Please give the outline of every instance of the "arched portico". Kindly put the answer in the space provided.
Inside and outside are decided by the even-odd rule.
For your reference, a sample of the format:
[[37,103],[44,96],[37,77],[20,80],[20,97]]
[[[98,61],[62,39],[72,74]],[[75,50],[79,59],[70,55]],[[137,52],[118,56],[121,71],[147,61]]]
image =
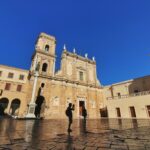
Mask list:
[[13,99],[11,103],[10,110],[10,114],[13,115],[18,115],[20,104],[21,103],[20,99],[16,99],[18,98],[14,99]]
[[5,114],[5,110],[7,107],[9,102],[8,98],[4,98],[6,97],[0,99],[0,115],[4,115]]

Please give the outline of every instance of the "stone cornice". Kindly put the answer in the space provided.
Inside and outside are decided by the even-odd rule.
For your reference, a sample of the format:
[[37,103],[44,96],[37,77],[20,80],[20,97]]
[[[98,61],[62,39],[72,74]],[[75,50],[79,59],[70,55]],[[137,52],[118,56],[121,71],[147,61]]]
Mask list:
[[62,56],[63,59],[64,55],[72,57],[80,60],[86,62],[93,64],[96,64],[96,62],[88,58],[86,58],[82,56],[75,54],[77,53],[72,53],[67,51],[63,51]]
[[54,36],[51,36],[47,34],[42,32],[43,33],[40,33],[39,37],[43,37],[51,40],[56,41]]
[[[67,83],[79,85],[84,86],[88,87],[86,86],[93,88],[101,89],[102,87],[92,84],[85,83],[77,81],[73,81],[62,77],[54,77],[56,76],[52,77],[54,76],[49,76],[40,74],[39,77],[40,78],[44,78],[57,81],[62,81],[63,83],[63,81]],[[34,76],[34,73],[32,72],[29,73],[31,74],[29,75]]]
[[53,55],[46,52],[39,50],[41,49],[36,49],[36,50],[32,56],[32,60],[33,58],[37,52],[41,54],[55,58],[58,56],[54,55]]

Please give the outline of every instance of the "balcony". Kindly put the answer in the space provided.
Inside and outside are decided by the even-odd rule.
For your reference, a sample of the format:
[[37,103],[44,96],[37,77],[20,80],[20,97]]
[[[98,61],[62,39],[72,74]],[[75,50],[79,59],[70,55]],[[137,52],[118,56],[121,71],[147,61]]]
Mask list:
[[133,97],[146,95],[150,95],[150,91],[145,91],[141,92],[135,93],[130,94],[117,96],[112,97],[108,97],[105,99],[110,100],[122,99],[126,98]]

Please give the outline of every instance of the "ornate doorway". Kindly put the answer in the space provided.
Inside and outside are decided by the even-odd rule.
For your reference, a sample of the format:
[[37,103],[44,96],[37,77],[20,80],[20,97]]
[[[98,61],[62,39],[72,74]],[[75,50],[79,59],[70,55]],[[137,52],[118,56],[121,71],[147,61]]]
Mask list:
[[86,100],[83,98],[78,98],[77,103],[77,117],[82,118],[83,118],[82,113],[82,112],[83,107],[84,105],[87,110],[86,105]]
[[85,106],[85,102],[83,101],[79,101],[79,113],[80,117],[84,116],[82,114],[83,106]]

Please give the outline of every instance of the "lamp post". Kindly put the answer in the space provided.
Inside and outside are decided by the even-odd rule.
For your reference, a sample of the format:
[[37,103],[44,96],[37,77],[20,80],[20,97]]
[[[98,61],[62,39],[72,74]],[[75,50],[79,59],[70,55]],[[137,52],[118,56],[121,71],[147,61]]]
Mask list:
[[34,71],[34,81],[32,93],[31,102],[30,100],[28,111],[26,116],[24,117],[27,118],[36,118],[34,113],[35,111],[36,104],[35,103],[35,95],[37,83],[38,78],[39,74],[38,70],[39,72],[39,66],[40,68],[38,61],[37,62],[37,57],[35,57],[34,66],[33,65]]

